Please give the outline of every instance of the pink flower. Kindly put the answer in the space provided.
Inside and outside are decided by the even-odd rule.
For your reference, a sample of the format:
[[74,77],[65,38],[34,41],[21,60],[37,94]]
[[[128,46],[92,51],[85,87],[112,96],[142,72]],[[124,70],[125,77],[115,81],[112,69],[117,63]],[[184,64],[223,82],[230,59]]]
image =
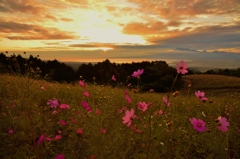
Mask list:
[[180,61],[180,62],[181,63],[176,65],[177,72],[179,75],[179,73],[183,74],[188,73],[187,67],[188,69],[188,67],[184,61]]
[[125,109],[126,111],[126,107],[124,107],[118,111],[120,112],[118,113],[122,113]]
[[50,141],[53,139],[48,137],[46,138],[45,139],[45,140]]
[[89,97],[89,93],[90,92],[86,91],[82,94],[84,94],[84,96]]
[[63,121],[65,120],[60,120],[60,122],[59,123],[64,126],[67,125],[67,122]]
[[42,142],[45,138],[45,136],[43,135],[41,135],[38,140],[37,143],[38,145],[42,143]]
[[85,132],[80,128],[76,130],[76,133],[81,135]]
[[9,129],[8,132],[8,134],[11,134],[9,135],[13,134],[13,130],[11,129]]
[[125,113],[125,116],[121,119],[123,119],[123,124],[127,124],[127,126],[130,126],[132,121],[132,119],[136,118],[136,115],[134,115],[134,109],[131,109],[129,112],[128,109]]
[[145,102],[139,102],[138,105],[138,109],[144,112],[147,110],[148,106]]
[[106,129],[101,128],[101,132],[104,134],[106,134]]
[[131,87],[132,87],[131,83],[130,83],[126,86]]
[[81,87],[85,87],[85,83],[81,80],[80,79],[79,84]]
[[63,138],[62,137],[61,135],[56,135],[55,138],[55,140],[59,140]]
[[96,109],[96,114],[100,115],[100,113],[101,113],[99,109]]
[[114,81],[116,81],[116,79],[114,75],[113,74],[111,79]]
[[159,115],[162,115],[163,113],[162,109],[161,111],[160,109],[158,112]]
[[144,71],[144,69],[138,69],[138,70],[133,72],[132,77],[139,78],[137,77],[141,77],[140,76]]
[[165,97],[163,97],[163,101],[166,105],[167,106],[168,106],[169,108],[170,104],[167,98]]
[[87,103],[83,101],[81,103],[84,108],[89,112],[91,112],[92,111],[88,104],[89,103]]
[[53,114],[57,114],[57,110],[55,110],[54,109]]
[[74,118],[73,116],[72,118],[72,123],[76,124],[77,122]]
[[60,109],[66,109],[70,108],[69,105],[62,103],[64,104],[60,104],[59,108],[60,106]]
[[50,105],[51,108],[57,108],[57,107],[59,104],[57,99],[53,99],[55,100],[48,100],[47,105]]
[[205,93],[198,90],[199,91],[195,92],[196,97],[201,100],[204,101],[208,100],[209,99],[205,97]]
[[64,159],[64,155],[63,154],[59,154],[54,158],[57,159]]
[[190,121],[194,128],[196,130],[200,132],[204,132],[206,130],[206,126],[205,122],[200,119],[192,118],[190,118]]
[[130,95],[125,95],[125,97],[128,103],[132,103],[132,101],[130,97],[128,96]]
[[45,90],[45,89],[42,85],[40,88],[41,90]]
[[218,124],[217,129],[222,131],[223,132],[229,131],[228,130],[229,123],[225,117],[223,117],[219,116],[217,120],[218,120]]

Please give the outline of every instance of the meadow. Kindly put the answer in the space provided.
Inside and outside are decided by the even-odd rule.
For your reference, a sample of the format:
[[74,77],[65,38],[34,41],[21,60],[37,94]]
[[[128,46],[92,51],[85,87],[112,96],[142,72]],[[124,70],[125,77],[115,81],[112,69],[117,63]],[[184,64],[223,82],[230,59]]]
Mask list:
[[[232,79],[231,77],[208,75],[183,75],[183,82],[186,83],[184,89],[173,92],[163,93],[148,92],[138,93],[127,87],[120,87],[104,86],[88,83],[82,78],[74,84],[52,83],[46,81],[42,79],[34,79],[27,75],[20,76],[14,75],[1,74],[0,79],[0,133],[1,137],[0,148],[0,158],[7,159],[102,159],[110,158],[125,159],[228,159],[235,159],[240,158],[240,107],[239,78]],[[137,83],[142,72],[139,70],[133,73]],[[177,68],[179,74],[186,74]],[[114,77],[111,80],[118,82]]]

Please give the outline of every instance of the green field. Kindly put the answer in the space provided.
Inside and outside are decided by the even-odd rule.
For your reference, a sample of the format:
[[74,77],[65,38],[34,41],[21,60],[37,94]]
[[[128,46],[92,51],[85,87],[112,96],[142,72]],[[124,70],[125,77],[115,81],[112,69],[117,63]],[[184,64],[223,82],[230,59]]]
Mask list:
[[[87,159],[91,158],[102,159],[108,158],[131,159],[152,159],[159,158],[170,159],[174,158],[179,159],[184,158],[195,159],[213,159],[240,158],[240,96],[239,91],[240,83],[240,79],[226,76],[206,75],[186,75],[182,77],[186,85],[180,91],[179,95],[174,97],[171,92],[167,93],[133,93],[130,89],[122,87],[100,86],[89,83],[85,83],[85,87],[81,87],[78,83],[74,84],[70,84],[50,83],[43,80],[32,79],[27,77],[23,77],[4,75],[0,75],[0,96],[1,100],[0,105],[0,134],[2,140],[0,144],[0,158],[7,159],[34,159],[47,159],[56,158],[61,153],[66,159]],[[206,125],[206,130],[203,132],[196,131],[190,121],[191,118],[201,119]],[[220,116],[225,117],[230,124],[226,132],[223,132],[216,127],[220,125],[215,120]],[[126,116],[126,111],[133,109],[136,116],[129,119],[132,121],[130,127],[123,123],[123,117]],[[197,98],[194,94],[196,90],[204,91],[208,100],[204,102]],[[139,102],[144,102],[148,104],[146,112],[139,110]],[[59,103],[56,108],[50,106],[47,101],[57,99]],[[86,102],[91,110],[84,108],[81,102]],[[170,107],[163,102],[163,97],[167,97]],[[192,82],[192,87],[187,87],[188,82]],[[130,98],[131,102],[127,100],[126,95]],[[67,105],[69,108],[60,107]],[[85,95],[88,91],[89,96]]]

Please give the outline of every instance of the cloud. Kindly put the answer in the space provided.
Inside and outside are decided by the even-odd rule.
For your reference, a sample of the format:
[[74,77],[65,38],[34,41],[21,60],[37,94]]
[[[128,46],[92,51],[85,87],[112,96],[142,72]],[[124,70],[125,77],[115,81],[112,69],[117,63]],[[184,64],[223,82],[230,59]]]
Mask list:
[[12,22],[10,21],[1,21],[0,24],[0,33],[5,34],[3,37],[13,40],[48,40],[52,39],[56,40],[56,39],[60,40],[67,39],[76,39],[77,37],[73,35],[73,33],[72,32],[62,31],[56,28],[48,28],[37,25],[25,24]]
[[20,12],[28,14],[30,13],[31,14],[39,15],[45,12],[46,10],[46,9],[42,4],[37,2],[38,1],[26,0],[22,1],[14,0],[1,0],[0,3],[1,8],[0,11],[7,12]]

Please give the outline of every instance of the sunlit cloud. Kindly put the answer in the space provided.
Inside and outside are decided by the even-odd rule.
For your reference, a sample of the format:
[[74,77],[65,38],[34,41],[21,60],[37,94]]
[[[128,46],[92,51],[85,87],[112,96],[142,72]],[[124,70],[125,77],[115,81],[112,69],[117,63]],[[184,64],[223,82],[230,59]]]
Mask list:
[[[11,50],[23,52],[27,50],[34,51],[53,51],[78,52],[81,56],[85,50],[89,53],[83,56],[96,57],[98,51],[102,54],[101,58],[109,56],[123,59],[130,58],[144,59],[152,57],[152,59],[160,58],[164,52],[169,55],[173,53],[181,53],[185,51],[189,53],[199,53],[200,50],[215,54],[223,52],[230,53],[240,53],[240,28],[240,4],[239,0],[173,0],[110,0],[106,1],[98,0],[46,0],[42,1],[36,0],[0,0],[0,47],[4,50]],[[184,50],[176,50],[176,48],[187,48],[192,51]]]

